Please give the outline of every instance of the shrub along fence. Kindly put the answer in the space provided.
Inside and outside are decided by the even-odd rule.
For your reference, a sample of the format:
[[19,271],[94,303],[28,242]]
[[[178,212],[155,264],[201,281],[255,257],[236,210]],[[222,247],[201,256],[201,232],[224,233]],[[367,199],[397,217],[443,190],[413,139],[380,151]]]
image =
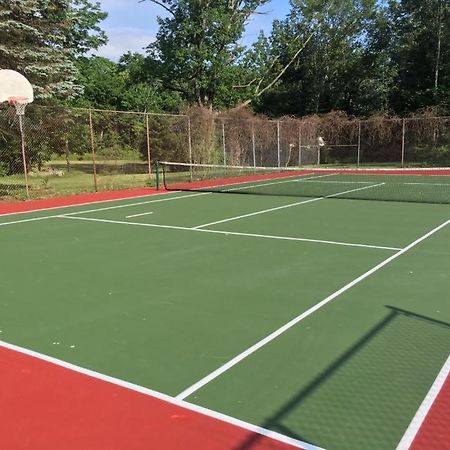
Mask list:
[[0,109],[0,199],[12,199],[41,198],[87,192],[151,186],[153,162],[157,160],[211,164],[275,167],[325,165],[330,166],[366,166],[415,167],[450,166],[450,117],[423,116],[405,119],[378,117],[360,120],[336,112],[325,115],[299,118],[285,117],[276,120],[254,115],[246,110],[232,110],[219,114],[195,107],[183,115],[157,114],[28,105],[24,119],[25,159],[22,154],[21,136],[14,108],[5,106]]

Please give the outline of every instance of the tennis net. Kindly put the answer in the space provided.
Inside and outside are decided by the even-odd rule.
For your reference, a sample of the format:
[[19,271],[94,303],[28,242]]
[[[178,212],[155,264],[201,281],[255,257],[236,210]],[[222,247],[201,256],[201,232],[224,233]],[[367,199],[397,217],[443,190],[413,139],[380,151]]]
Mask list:
[[218,192],[232,194],[271,195],[280,196],[340,198],[351,199],[450,204],[450,168],[436,169],[341,169],[275,168],[197,164],[166,162],[159,162],[157,172],[159,182],[166,190],[187,191]]

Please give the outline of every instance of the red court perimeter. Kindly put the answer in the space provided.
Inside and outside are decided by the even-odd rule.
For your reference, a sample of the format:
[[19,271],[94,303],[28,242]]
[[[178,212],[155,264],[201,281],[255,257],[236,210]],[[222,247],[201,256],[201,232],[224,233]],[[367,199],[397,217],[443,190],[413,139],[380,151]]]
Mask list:
[[[243,442],[249,442],[249,436],[254,435],[258,436],[246,450],[281,450],[299,447],[272,437],[263,435],[264,431],[209,411],[144,390],[138,389],[94,373],[89,373],[70,366],[41,358],[37,355],[27,354],[0,342],[0,448],[5,450],[28,449],[38,450],[67,449],[99,450],[114,449],[138,450],[143,449],[164,449],[227,450],[238,449]],[[409,443],[407,438],[400,448],[440,450],[450,449],[450,377],[437,379],[414,420],[415,424],[410,433]],[[155,190],[141,189],[120,192],[89,194],[49,200],[41,200],[24,203],[0,203],[0,214],[30,211],[156,194]]]

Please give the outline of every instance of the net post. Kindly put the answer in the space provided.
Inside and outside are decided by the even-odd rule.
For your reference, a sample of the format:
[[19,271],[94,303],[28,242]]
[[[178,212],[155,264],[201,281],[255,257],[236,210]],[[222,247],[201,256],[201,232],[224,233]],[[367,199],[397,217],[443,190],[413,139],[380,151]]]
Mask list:
[[156,184],[156,190],[160,190],[160,167],[159,160],[156,160],[155,165]]
[[92,112],[93,111],[89,110],[89,123],[90,131],[91,151],[92,153],[93,171],[94,189],[96,193],[98,189],[97,182],[96,159],[95,153],[94,134],[93,122],[92,117]]
[[149,120],[149,116],[150,115],[146,114],[146,131],[147,149],[147,153],[148,171],[149,179],[150,181],[152,177],[151,166],[151,148],[150,133]]

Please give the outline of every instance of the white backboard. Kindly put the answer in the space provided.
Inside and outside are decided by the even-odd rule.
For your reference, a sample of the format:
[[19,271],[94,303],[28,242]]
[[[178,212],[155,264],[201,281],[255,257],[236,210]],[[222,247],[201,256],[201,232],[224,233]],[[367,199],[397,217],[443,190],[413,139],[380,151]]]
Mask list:
[[21,74],[15,71],[7,69],[2,69],[4,70],[0,70],[0,102],[4,102],[10,100],[11,97],[18,97],[22,98],[22,101],[26,99],[26,103],[30,103],[34,100],[33,90],[31,85],[29,81]]

